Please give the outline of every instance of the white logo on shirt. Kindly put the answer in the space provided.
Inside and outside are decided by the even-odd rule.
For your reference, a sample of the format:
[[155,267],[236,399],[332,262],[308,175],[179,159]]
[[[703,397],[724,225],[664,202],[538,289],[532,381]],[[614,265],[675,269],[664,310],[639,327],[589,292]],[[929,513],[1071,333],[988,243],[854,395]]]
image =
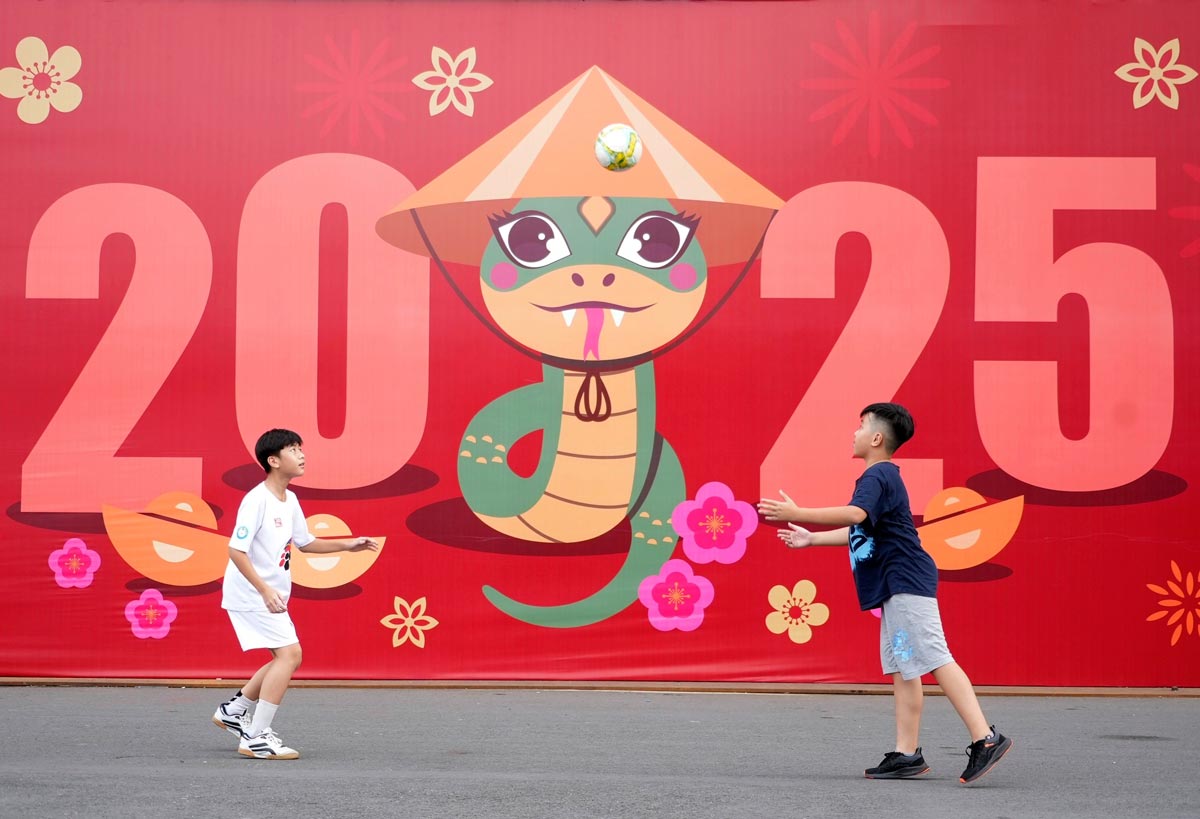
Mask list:
[[237,529],[236,536],[239,539],[244,539],[248,536],[249,532],[247,526],[242,526]]
[[276,528],[282,528],[283,524],[282,519],[280,518],[275,518],[274,520]]

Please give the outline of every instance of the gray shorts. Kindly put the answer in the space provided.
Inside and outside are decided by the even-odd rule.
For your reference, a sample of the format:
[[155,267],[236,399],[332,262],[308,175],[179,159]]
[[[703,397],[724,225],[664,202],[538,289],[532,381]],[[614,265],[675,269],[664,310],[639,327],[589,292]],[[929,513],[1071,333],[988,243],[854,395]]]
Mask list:
[[880,651],[882,670],[885,675],[900,673],[904,680],[915,679],[953,661],[946,642],[936,599],[909,594],[896,594],[883,603],[880,625]]

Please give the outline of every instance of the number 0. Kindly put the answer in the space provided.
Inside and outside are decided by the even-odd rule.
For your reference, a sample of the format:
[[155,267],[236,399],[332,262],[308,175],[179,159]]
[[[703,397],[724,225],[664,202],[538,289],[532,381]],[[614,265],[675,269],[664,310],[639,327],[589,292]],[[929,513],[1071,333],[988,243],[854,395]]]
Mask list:
[[[294,429],[304,438],[309,468],[300,485],[351,489],[375,483],[391,475],[411,457],[424,431],[428,393],[429,260],[387,245],[375,232],[376,221],[415,188],[401,173],[375,160],[350,154],[319,154],[287,161],[264,175],[247,197],[240,230],[238,254],[236,400],[239,429],[250,452],[260,433],[275,426]],[[349,219],[345,428],[337,438],[321,438],[317,423],[318,257],[321,212],[330,202],[344,205]]]

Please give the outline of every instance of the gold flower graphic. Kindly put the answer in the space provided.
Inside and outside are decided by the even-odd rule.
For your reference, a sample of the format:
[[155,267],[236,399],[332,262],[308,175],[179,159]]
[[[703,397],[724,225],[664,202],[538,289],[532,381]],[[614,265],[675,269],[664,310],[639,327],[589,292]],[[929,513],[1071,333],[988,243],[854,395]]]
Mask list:
[[322,137],[328,134],[344,116],[348,116],[349,141],[353,145],[357,143],[361,118],[377,139],[384,140],[384,130],[380,115],[396,120],[404,119],[402,112],[385,99],[384,95],[408,89],[407,84],[387,79],[407,62],[406,56],[384,61],[391,43],[388,39],[381,40],[364,60],[360,52],[358,31],[352,31],[347,56],[329,36],[325,37],[326,59],[310,54],[304,54],[304,60],[325,78],[315,81],[295,84],[296,91],[307,94],[318,94],[322,97],[302,111],[300,116],[307,118],[324,113],[325,118],[320,131]]
[[813,52],[844,74],[836,77],[814,77],[801,80],[799,84],[803,88],[840,92],[837,96],[811,113],[807,121],[816,122],[843,111],[830,143],[835,146],[843,141],[866,111],[868,150],[872,159],[879,156],[881,142],[880,118],[886,119],[893,133],[906,148],[913,148],[913,138],[903,115],[908,115],[925,124],[935,126],[939,124],[936,115],[909,97],[906,91],[941,89],[949,86],[949,81],[943,78],[923,76],[906,76],[914,69],[928,62],[940,53],[940,45],[928,46],[904,57],[917,29],[917,23],[909,23],[889,47],[886,54],[881,54],[879,13],[874,11],[868,16],[866,50],[842,20],[836,20],[836,32],[845,50],[844,56],[821,43],[811,42]]
[[1157,50],[1142,38],[1134,38],[1135,61],[1123,65],[1114,72],[1116,76],[1135,85],[1133,92],[1133,105],[1135,109],[1142,108],[1155,98],[1171,109],[1178,109],[1179,103],[1178,85],[1182,85],[1194,80],[1198,73],[1191,67],[1178,63],[1180,46],[1178,38],[1170,40]]
[[81,56],[73,46],[61,46],[51,56],[41,38],[30,36],[20,40],[15,50],[18,67],[6,67],[0,70],[0,94],[10,99],[20,99],[17,109],[17,116],[30,125],[42,123],[49,115],[51,107],[62,113],[73,111],[82,101],[82,88],[69,80],[76,75],[81,66]]
[[1187,633],[1200,635],[1200,586],[1192,572],[1188,572],[1185,580],[1178,564],[1172,560],[1170,566],[1175,581],[1168,580],[1165,587],[1150,583],[1146,584],[1148,589],[1163,598],[1158,601],[1161,608],[1148,616],[1145,621],[1149,622],[1167,618],[1167,626],[1175,626],[1169,645],[1174,646],[1179,640],[1186,626]]
[[452,103],[459,112],[467,116],[474,116],[474,99],[472,94],[485,90],[493,84],[493,79],[475,71],[476,52],[474,47],[468,48],[452,59],[444,49],[434,46],[432,52],[433,70],[423,72],[412,79],[413,84],[424,90],[432,91],[429,104],[430,115],[435,116],[445,110]]
[[410,605],[403,597],[394,597],[395,613],[381,619],[381,624],[388,628],[393,629],[392,642],[394,648],[411,641],[417,648],[423,648],[425,644],[425,632],[437,626],[439,621],[425,614],[426,602],[425,596],[418,598]]
[[815,603],[816,587],[811,581],[804,579],[796,583],[791,592],[783,585],[774,585],[768,593],[768,599],[774,610],[767,614],[765,621],[767,629],[776,635],[786,632],[794,644],[806,644],[813,636],[812,627],[820,626],[826,623],[829,617],[829,609],[824,603]]

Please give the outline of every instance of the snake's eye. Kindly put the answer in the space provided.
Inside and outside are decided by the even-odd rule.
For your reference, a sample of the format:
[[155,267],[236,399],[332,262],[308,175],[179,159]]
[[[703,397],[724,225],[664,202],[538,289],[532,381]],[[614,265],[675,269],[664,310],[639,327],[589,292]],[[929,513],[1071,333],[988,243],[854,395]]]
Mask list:
[[559,227],[549,216],[539,212],[527,211],[494,218],[491,224],[493,231],[503,251],[513,262],[526,268],[541,268],[568,257],[571,251]]
[[616,256],[646,268],[661,269],[676,262],[687,247],[693,235],[698,220],[658,211],[644,214],[636,219],[621,241]]

